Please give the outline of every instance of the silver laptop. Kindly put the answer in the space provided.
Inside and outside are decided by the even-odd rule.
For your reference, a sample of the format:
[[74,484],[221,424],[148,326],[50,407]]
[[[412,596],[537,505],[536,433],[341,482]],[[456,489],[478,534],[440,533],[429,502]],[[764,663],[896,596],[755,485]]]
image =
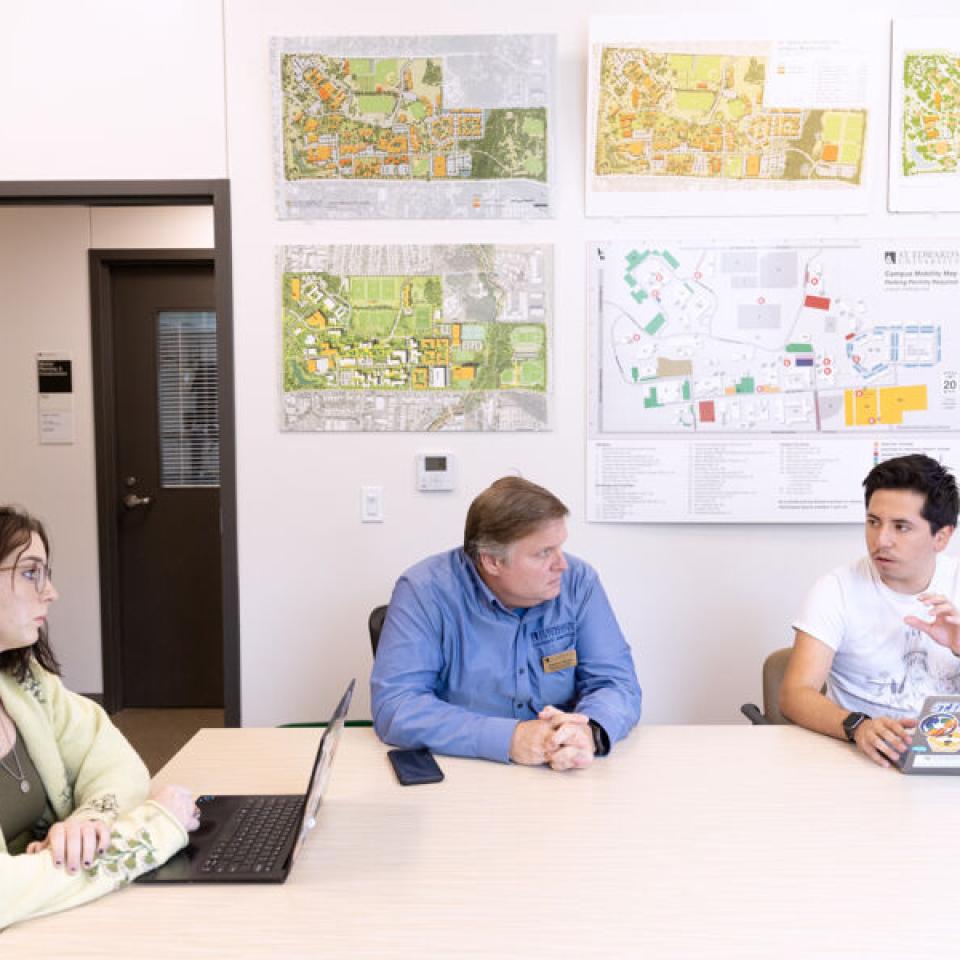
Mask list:
[[200,827],[192,833],[187,847],[157,869],[139,877],[137,882],[154,883],[238,882],[275,883],[285,880],[307,836],[315,825],[355,686],[352,679],[328,723],[319,744],[308,789],[301,795],[204,795],[196,801],[201,811]]

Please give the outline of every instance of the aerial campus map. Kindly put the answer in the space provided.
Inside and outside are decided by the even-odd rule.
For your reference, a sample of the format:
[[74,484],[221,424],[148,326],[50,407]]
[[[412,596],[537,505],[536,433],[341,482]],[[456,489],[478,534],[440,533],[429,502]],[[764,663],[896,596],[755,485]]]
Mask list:
[[633,177],[633,189],[658,189],[658,182],[670,178],[675,189],[678,182],[695,187],[698,182],[731,185],[761,181],[789,183],[824,181],[854,185],[861,183],[867,112],[861,109],[813,109],[800,102],[790,106],[767,106],[768,57],[685,51],[677,49],[609,45],[602,48],[598,84],[594,169],[599,188],[617,189],[617,178]]
[[952,431],[958,429],[960,330],[954,304],[960,288],[960,246],[952,242],[888,239],[834,244],[805,243],[705,245],[690,243],[610,243],[596,249],[594,262],[598,310],[593,338],[595,353],[591,365],[598,432],[673,432],[832,433],[899,430]]
[[939,51],[935,52],[907,52],[904,57],[903,82],[903,121],[902,174],[906,177],[924,174],[952,174],[957,172],[960,155],[960,51]]
[[282,320],[283,429],[298,431],[488,431],[541,430],[549,428],[549,357],[552,304],[552,249],[543,245],[347,246],[286,246],[277,251]]
[[283,218],[442,218],[549,217],[549,199],[552,126],[550,108],[555,39],[538,35],[512,36],[274,39],[274,84],[278,215]]

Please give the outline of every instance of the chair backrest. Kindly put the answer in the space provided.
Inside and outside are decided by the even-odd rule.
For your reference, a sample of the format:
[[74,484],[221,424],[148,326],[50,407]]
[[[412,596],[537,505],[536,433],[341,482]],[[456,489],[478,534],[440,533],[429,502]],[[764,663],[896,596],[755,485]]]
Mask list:
[[792,722],[779,711],[779,699],[780,689],[792,648],[782,648],[772,653],[765,659],[762,670],[764,715],[768,722],[774,724],[788,724]]
[[368,619],[368,627],[373,655],[375,659],[380,636],[387,610],[387,605],[382,605],[374,608],[371,612]]

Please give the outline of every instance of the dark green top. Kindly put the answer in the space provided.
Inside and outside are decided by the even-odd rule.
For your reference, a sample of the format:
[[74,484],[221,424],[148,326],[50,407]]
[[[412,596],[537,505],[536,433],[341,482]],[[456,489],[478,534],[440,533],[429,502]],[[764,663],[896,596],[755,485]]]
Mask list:
[[[44,788],[33,762],[21,738],[17,734],[12,750],[0,759],[0,829],[7,840],[8,851],[12,854],[21,852],[33,837],[29,832],[33,826],[43,815],[46,804]],[[21,773],[31,789],[25,793],[18,778]]]

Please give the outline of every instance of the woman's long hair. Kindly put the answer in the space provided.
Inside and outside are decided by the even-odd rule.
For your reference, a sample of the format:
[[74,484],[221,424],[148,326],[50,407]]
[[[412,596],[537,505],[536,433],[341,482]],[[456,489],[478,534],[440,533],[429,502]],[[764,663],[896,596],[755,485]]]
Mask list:
[[[24,510],[14,506],[0,506],[0,565],[15,565],[29,545],[34,532],[39,536],[46,550],[49,564],[50,549],[48,537],[42,523]],[[40,628],[37,642],[30,646],[8,650],[0,651],[0,670],[11,674],[19,681],[25,680],[31,659],[35,659],[43,668],[55,674],[60,675],[60,666],[54,655],[49,643],[47,624]],[[15,576],[15,569],[8,572],[13,584]]]

